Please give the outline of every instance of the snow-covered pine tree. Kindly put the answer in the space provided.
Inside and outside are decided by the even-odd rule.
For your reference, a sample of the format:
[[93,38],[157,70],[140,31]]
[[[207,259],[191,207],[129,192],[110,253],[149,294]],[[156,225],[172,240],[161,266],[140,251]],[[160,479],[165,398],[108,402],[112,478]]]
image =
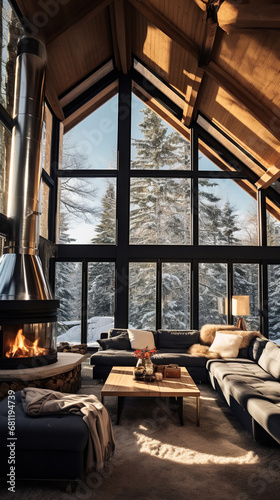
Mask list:
[[[56,265],[56,298],[60,300],[60,306],[58,312],[58,335],[64,333],[68,328],[62,323],[66,321],[79,320],[80,318],[80,311],[75,308],[75,299],[78,292],[81,296],[81,289],[77,285],[77,273],[76,264],[71,262],[58,262]],[[63,239],[66,243],[71,244],[74,240],[70,236],[68,230],[68,225],[65,221],[64,217],[61,214],[60,221],[60,229]],[[80,304],[80,298],[78,302]]]
[[[133,178],[131,182],[130,236],[130,243],[135,244],[185,244],[190,242],[190,183],[188,179],[156,178]],[[166,124],[156,113],[147,107],[142,110],[144,120],[138,125],[143,138],[139,139],[132,139],[132,145],[136,151],[135,158],[131,163],[131,169],[171,170],[190,169],[190,145],[182,136],[175,131],[170,133]]]
[[[88,269],[88,318],[95,316],[113,316],[114,312],[114,297],[115,265],[111,262],[94,262],[89,264]],[[96,235],[90,242],[94,244],[115,244],[116,216],[116,202],[115,183],[108,179],[106,191],[102,199],[101,210],[101,218],[99,223],[96,227]]]
[[162,328],[181,329],[189,328],[190,324],[190,263],[163,263],[162,268]]

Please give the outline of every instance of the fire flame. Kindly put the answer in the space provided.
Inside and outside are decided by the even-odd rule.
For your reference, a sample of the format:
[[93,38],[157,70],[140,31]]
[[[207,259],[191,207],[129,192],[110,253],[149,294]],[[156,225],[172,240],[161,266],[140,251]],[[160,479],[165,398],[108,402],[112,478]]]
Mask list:
[[21,328],[17,334],[13,345],[10,346],[10,350],[6,353],[6,357],[10,358],[19,357],[30,357],[47,354],[47,350],[43,348],[38,347],[39,338],[37,338],[33,343],[26,339],[23,334],[23,330]]

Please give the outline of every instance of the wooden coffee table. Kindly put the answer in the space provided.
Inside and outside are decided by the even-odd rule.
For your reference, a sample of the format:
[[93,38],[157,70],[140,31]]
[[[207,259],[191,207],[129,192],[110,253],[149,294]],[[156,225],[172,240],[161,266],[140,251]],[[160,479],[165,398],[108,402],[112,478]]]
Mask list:
[[119,423],[121,411],[124,403],[124,398],[128,396],[133,397],[166,397],[175,398],[181,425],[184,425],[183,414],[183,397],[196,397],[196,423],[199,427],[200,421],[200,392],[193,380],[185,367],[181,367],[181,378],[165,378],[161,381],[147,382],[133,379],[133,367],[122,367],[118,366],[113,367],[101,391],[101,400],[104,404],[104,396],[118,396],[117,424]]

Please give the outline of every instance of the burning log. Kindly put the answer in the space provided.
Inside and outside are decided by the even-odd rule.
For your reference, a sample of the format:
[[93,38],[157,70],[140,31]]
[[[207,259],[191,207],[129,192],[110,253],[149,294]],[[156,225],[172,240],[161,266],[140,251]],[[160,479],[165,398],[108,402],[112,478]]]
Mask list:
[[11,358],[27,357],[31,357],[48,354],[48,350],[43,348],[38,347],[39,338],[37,338],[33,343],[26,339],[23,334],[23,330],[21,328],[17,334],[14,343],[10,346],[10,350],[6,353],[6,357]]

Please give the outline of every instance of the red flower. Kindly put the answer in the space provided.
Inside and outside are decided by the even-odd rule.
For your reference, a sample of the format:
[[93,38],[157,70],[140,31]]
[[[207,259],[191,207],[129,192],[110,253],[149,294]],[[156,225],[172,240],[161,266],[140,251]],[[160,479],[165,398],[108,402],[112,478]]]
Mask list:
[[147,347],[143,349],[138,349],[134,351],[134,356],[138,358],[145,359],[150,358],[150,356],[154,354],[156,352],[156,348],[152,349],[153,350],[148,350],[148,347]]

